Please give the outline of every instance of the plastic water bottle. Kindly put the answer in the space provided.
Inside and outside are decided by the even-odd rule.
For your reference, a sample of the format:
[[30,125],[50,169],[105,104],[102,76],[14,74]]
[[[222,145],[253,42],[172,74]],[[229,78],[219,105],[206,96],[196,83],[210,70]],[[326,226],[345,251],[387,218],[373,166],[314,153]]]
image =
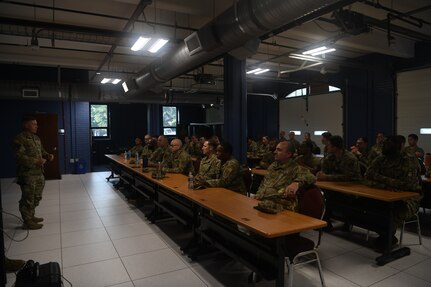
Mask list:
[[124,153],[124,160],[127,160],[127,149]]
[[190,171],[188,175],[188,188],[189,190],[193,190],[194,186],[193,185],[193,179],[194,181],[193,173]]
[[136,151],[135,157],[136,163],[136,167],[140,168],[139,167],[139,159],[140,161],[139,157],[139,153],[137,152]]
[[161,179],[162,177],[162,163],[160,162],[158,162],[157,173],[157,179]]

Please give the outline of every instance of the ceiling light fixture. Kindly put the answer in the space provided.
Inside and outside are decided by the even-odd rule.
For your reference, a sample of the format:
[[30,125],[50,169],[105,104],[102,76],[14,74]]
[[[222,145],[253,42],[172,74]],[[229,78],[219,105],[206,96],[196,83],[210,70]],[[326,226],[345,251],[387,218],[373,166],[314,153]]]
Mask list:
[[268,72],[270,69],[264,69],[262,70],[261,70],[257,72],[253,73],[256,75]]
[[126,92],[126,94],[129,90],[126,82],[123,82],[122,85],[124,92]]
[[117,79],[119,78],[115,79],[112,81],[112,84],[116,85],[117,84],[122,81],[120,80],[122,79]]
[[327,47],[326,46],[323,46],[309,50],[306,51],[301,54],[305,55],[311,54],[325,50],[327,50]]
[[152,38],[140,37],[138,39],[131,48],[132,51],[137,51],[142,50],[145,46],[151,39]]
[[292,58],[300,60],[309,61],[319,62],[323,59],[320,58],[307,55],[297,54],[293,53],[288,56],[291,58]]
[[159,51],[169,40],[163,39],[158,39],[149,49],[148,51],[152,53],[155,53]]
[[247,72],[246,73],[246,74],[250,74],[258,72],[262,70],[261,68],[257,68],[252,70],[251,70]]
[[301,54],[304,55],[308,55],[315,56],[332,52],[336,51],[336,49],[334,48],[327,48],[326,46],[323,46],[309,50],[306,51]]
[[101,80],[101,84],[105,84],[111,81],[111,78],[104,78]]
[[336,49],[335,48],[331,48],[326,50],[316,52],[311,54],[313,56],[315,56],[323,54],[330,53],[336,51]]

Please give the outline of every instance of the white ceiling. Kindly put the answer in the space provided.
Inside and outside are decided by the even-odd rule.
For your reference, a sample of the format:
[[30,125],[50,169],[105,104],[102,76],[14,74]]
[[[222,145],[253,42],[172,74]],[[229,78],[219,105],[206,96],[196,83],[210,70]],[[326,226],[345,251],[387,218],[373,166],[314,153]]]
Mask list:
[[[116,73],[127,77],[143,69],[150,63],[174,49],[189,35],[233,5],[234,0],[153,0],[139,15],[128,30],[122,31],[139,4],[138,0],[20,0],[0,2],[0,63],[7,63],[88,69],[91,75],[100,70],[102,74],[94,77],[93,81],[100,81],[99,77],[109,73]],[[278,73],[282,71],[296,70],[302,66],[312,64],[287,57],[292,53],[299,53],[325,42],[338,50],[322,59],[328,72],[339,70],[340,65],[348,65],[351,59],[371,53],[379,53],[404,58],[414,58],[414,44],[419,41],[431,41],[431,4],[429,0],[411,0],[407,1],[383,0],[381,1],[362,1],[344,8],[367,16],[365,21],[370,28],[369,32],[356,35],[349,34],[333,23],[334,18],[332,13],[262,40],[256,53],[246,61],[250,68],[258,65],[270,68],[271,72],[261,76],[284,77]],[[148,52],[132,52],[130,48],[139,35],[152,35],[154,34],[168,38],[170,42],[158,53],[154,55]],[[420,24],[418,19],[403,17],[413,23],[395,19],[391,23],[393,39],[388,47],[386,21],[389,11],[371,6],[377,2],[388,8],[396,10],[391,13],[401,12],[425,21],[420,28],[411,23]],[[205,65],[203,71],[221,77],[223,73],[222,60],[217,60],[210,65]],[[194,80],[183,77],[173,81],[175,86],[190,87]],[[39,48],[30,47],[33,33],[37,34]],[[116,45],[111,57],[107,60],[107,55],[112,45]],[[319,70],[324,64],[312,68]],[[414,11],[423,7],[423,11]],[[198,73],[190,70],[189,74]]]

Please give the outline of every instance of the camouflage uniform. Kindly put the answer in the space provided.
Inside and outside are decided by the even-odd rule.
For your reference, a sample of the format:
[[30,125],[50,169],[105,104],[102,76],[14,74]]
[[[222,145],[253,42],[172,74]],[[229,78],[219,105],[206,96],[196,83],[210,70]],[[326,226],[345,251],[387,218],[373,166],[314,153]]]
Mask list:
[[213,154],[209,157],[204,157],[201,161],[198,175],[203,177],[205,180],[216,179],[219,177],[220,169],[220,165],[221,165],[220,161],[215,154]]
[[374,159],[378,156],[382,154],[382,149],[383,145],[377,143],[371,147],[368,157],[368,165],[370,165]]
[[321,166],[321,160],[322,159],[318,158],[312,154],[311,154],[308,156],[301,155],[295,158],[295,161],[300,165],[304,167],[309,169],[311,173],[315,174],[320,170]]
[[199,143],[190,142],[189,144],[185,144],[182,149],[186,151],[186,152],[192,156],[199,158],[202,156],[202,152],[201,147]]
[[220,179],[208,180],[207,183],[212,187],[223,187],[242,194],[246,195],[246,190],[245,186],[241,172],[241,168],[239,162],[235,159],[231,158],[224,163],[221,167]]
[[[417,146],[408,146],[404,148],[406,149],[405,150],[409,155],[417,157],[416,156],[416,152],[418,152],[424,155],[425,155],[425,153],[423,149]],[[423,160],[423,157],[420,158]]]
[[19,202],[19,209],[22,217],[25,222],[33,221],[32,220],[35,214],[35,208],[38,206],[42,196],[43,189],[45,184],[43,172],[43,166],[36,165],[34,161],[43,158],[48,159],[49,155],[44,149],[40,140],[39,137],[28,132],[22,132],[16,136],[13,142],[13,147],[17,162],[17,183],[21,186],[22,196]]
[[153,152],[150,148],[148,144],[144,146],[142,152],[141,151],[141,156],[144,157],[150,158]]
[[348,151],[344,150],[342,154],[341,158],[338,159],[334,154],[329,154],[324,158],[322,160],[322,164],[321,168],[323,172],[327,175],[327,180],[332,181],[356,181],[361,180],[361,175],[360,171],[359,162],[357,158],[353,154]]
[[265,144],[267,145],[260,143],[262,144],[258,145],[257,150],[257,155],[262,156],[268,152],[270,151],[269,146],[269,144]]
[[252,142],[248,145],[247,150],[247,152],[252,153],[257,152],[258,148],[258,146],[256,142],[254,141],[250,141]]
[[[256,199],[264,199],[270,196],[283,194],[286,186],[294,182],[299,182],[299,188],[306,188],[315,183],[316,179],[310,172],[309,170],[299,165],[291,158],[287,163],[280,163],[276,161],[269,166],[268,173],[260,185],[256,195]],[[286,209],[296,211],[298,207],[298,202],[296,197],[291,198],[274,198],[273,201],[282,205]]]
[[300,145],[299,141],[298,141],[295,139],[288,139],[287,142],[295,147],[295,151],[297,151]]
[[[421,182],[416,159],[404,153],[401,154],[392,158],[381,155],[376,158],[370,165],[366,172],[365,177],[367,180],[365,184],[378,188],[388,189],[395,192],[398,191],[406,191],[421,192]],[[401,224],[403,220],[412,217],[417,211],[419,207],[420,198],[404,200],[402,205],[396,207],[394,214],[394,221],[397,227]]]
[[154,163],[160,162],[165,163],[169,162],[170,158],[172,153],[169,147],[170,146],[164,147],[166,148],[159,147],[152,153],[150,159],[148,160]]
[[266,168],[275,161],[274,152],[270,151],[266,153],[265,153],[262,158],[261,162],[259,164],[262,168]]
[[194,168],[193,163],[191,157],[185,150],[180,149],[176,152],[171,154],[171,156],[168,162],[167,163],[167,168],[165,168],[166,173],[167,172],[174,173],[181,173],[188,176],[189,172],[195,173],[194,172]]
[[131,156],[135,156],[136,153],[138,153],[140,157],[142,153],[144,149],[145,148],[141,145],[136,145],[129,150],[129,151],[131,155]]

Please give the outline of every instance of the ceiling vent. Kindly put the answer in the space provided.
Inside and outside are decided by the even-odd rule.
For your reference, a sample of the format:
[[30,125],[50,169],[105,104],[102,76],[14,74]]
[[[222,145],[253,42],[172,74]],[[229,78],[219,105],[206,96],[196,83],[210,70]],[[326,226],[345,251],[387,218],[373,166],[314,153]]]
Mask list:
[[25,98],[39,98],[39,89],[37,88],[23,88],[22,91],[22,97]]

